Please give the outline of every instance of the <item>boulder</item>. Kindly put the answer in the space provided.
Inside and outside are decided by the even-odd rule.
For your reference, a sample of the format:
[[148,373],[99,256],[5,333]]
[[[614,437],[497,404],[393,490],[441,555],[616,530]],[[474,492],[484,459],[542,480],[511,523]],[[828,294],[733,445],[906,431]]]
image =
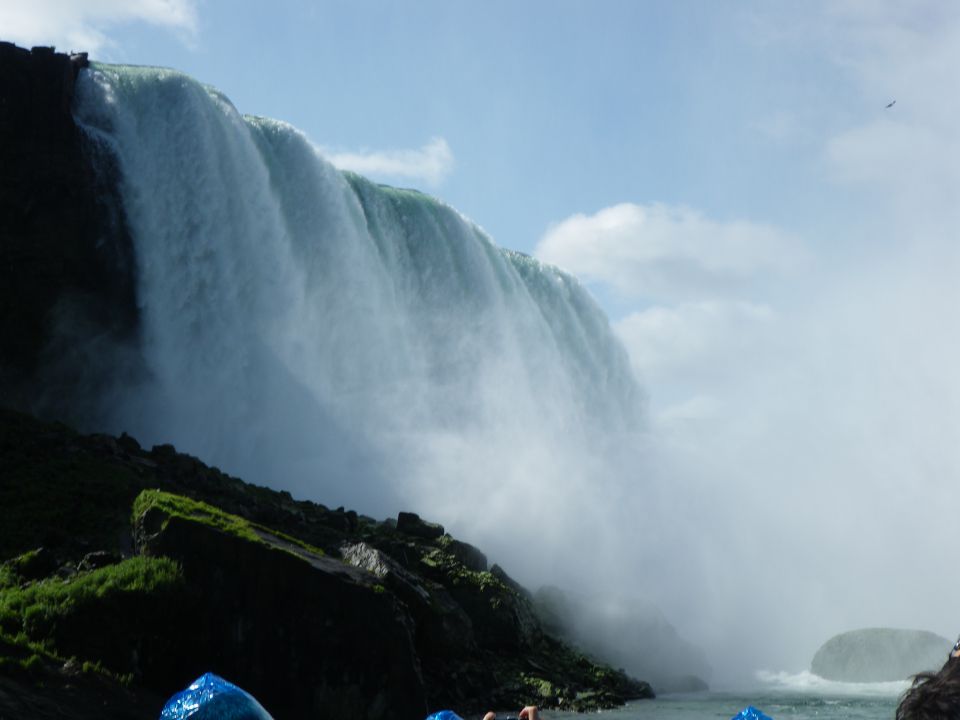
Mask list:
[[431,662],[469,656],[477,652],[472,622],[469,617],[453,599],[443,586],[410,572],[385,553],[363,542],[341,546],[341,554],[345,562],[373,573],[406,604],[414,619],[416,630],[416,644],[419,657]]
[[100,568],[119,563],[123,559],[119,554],[107,551],[97,551],[85,554],[78,566],[78,570],[91,570]]
[[451,538],[447,547],[450,553],[466,567],[470,570],[477,572],[485,572],[488,568],[488,562],[484,553],[474,546],[468,543]]
[[43,547],[27,552],[15,558],[8,560],[5,564],[15,576],[24,581],[38,580],[47,576],[56,570],[58,564],[57,559],[51,551]]
[[396,528],[399,532],[416,537],[427,539],[439,538],[444,535],[444,529],[442,525],[428,522],[421,519],[416,513],[408,512],[400,512],[397,519]]
[[359,717],[382,720],[421,717],[426,714],[425,692],[411,636],[411,618],[374,574],[326,556],[319,550],[201,503],[154,490],[142,494],[135,505],[135,541],[144,554],[167,556],[181,564],[187,585],[202,600],[192,624],[193,644],[183,648],[182,673],[189,679],[211,669],[250,691],[276,719],[310,717]]
[[846,632],[832,637],[818,649],[812,661],[811,671],[825,679],[843,682],[884,682],[905,680],[920,672],[937,670],[943,665],[953,644],[950,640],[929,631],[883,628],[868,628]]

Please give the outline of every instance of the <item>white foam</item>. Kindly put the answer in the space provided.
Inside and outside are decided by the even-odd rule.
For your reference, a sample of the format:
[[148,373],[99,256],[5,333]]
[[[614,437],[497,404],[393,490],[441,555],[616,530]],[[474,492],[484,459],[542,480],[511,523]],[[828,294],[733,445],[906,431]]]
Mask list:
[[903,693],[910,685],[909,681],[865,683],[850,683],[827,680],[809,671],[796,673],[759,670],[755,675],[764,687],[773,691],[786,692],[794,692],[818,696],[871,697],[895,697]]

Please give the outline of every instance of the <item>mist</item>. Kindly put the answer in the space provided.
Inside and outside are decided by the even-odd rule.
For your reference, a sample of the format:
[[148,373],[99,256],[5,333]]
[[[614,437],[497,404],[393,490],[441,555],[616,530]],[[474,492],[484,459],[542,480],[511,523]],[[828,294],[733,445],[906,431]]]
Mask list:
[[[748,683],[756,671],[802,672],[821,643],[845,629],[880,626],[931,630],[949,638],[958,632],[953,589],[941,552],[953,535],[948,511],[958,505],[960,394],[956,325],[960,178],[960,144],[954,119],[960,107],[949,78],[956,66],[960,23],[955,13],[922,3],[907,10],[896,5],[843,3],[826,12],[805,15],[790,29],[757,26],[788,46],[801,42],[831,62],[849,95],[838,107],[818,107],[816,120],[799,104],[783,113],[814,167],[801,194],[820,203],[784,223],[717,216],[688,207],[648,203],[622,204],[568,217],[545,232],[536,254],[575,273],[614,310],[614,325],[648,394],[650,469],[644,488],[650,503],[639,551],[657,558],[653,583],[637,583],[683,633],[705,647],[723,682]],[[804,170],[770,166],[766,180],[775,187],[780,175]]]

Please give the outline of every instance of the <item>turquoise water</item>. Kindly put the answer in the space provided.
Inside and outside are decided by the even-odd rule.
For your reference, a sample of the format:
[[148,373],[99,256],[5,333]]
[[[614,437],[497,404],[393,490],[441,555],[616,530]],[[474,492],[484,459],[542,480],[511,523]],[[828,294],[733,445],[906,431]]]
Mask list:
[[[909,685],[905,682],[852,684],[826,681],[808,672],[798,674],[780,673],[766,673],[755,689],[747,691],[714,692],[683,695],[664,695],[654,700],[633,702],[622,708],[601,713],[604,720],[702,720],[709,719],[728,720],[750,704],[775,720],[892,720],[899,698]],[[544,712],[544,720],[572,720],[578,716],[572,713]]]
[[889,719],[893,717],[897,702],[897,697],[825,697],[799,694],[787,695],[768,695],[710,694],[698,696],[660,698],[652,701],[633,703],[623,709],[604,715],[612,719],[627,720],[654,718],[658,720],[684,720],[696,718],[730,718],[751,704],[775,720],[791,719],[796,720],[829,720],[833,719],[870,720]]
[[[712,718],[728,720],[747,706],[752,705],[775,720],[892,720],[897,702],[897,696],[877,697],[845,697],[792,694],[751,695],[732,693],[710,693],[687,696],[666,696],[649,701],[634,702],[620,709],[598,713],[605,720],[701,720]],[[571,720],[585,717],[570,713],[547,712],[543,714],[543,720]]]

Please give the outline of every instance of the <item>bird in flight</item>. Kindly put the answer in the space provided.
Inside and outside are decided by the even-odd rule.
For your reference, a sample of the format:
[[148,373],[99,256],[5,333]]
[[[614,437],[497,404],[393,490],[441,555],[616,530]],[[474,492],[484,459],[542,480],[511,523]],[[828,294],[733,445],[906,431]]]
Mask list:
[[885,109],[888,109],[892,107],[896,104],[896,100],[895,99],[885,106]]

